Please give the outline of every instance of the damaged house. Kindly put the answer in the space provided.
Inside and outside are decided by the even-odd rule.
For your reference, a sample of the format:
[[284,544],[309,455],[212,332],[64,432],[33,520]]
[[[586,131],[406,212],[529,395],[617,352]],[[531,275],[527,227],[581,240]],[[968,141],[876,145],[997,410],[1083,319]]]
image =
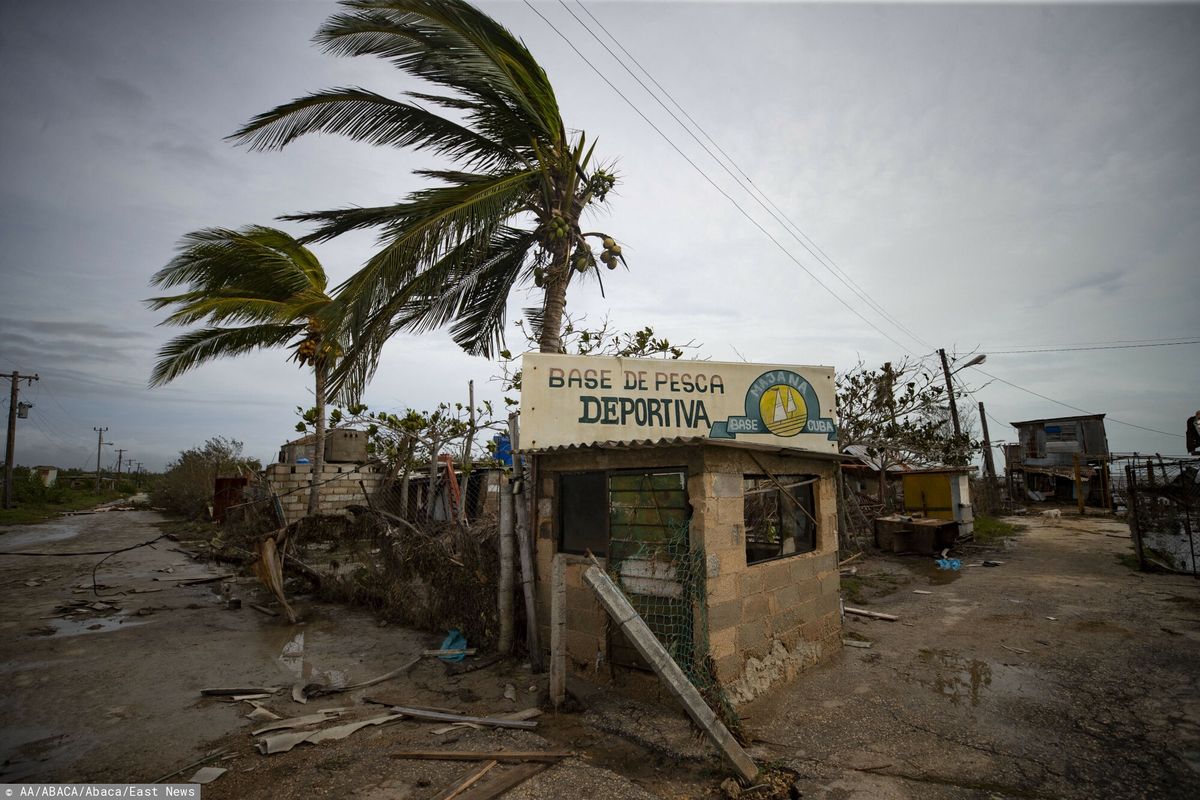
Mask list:
[[595,556],[683,670],[724,687],[735,702],[746,701],[840,648],[839,574],[837,567],[837,471],[844,458],[837,449],[832,368],[645,360],[529,354],[525,355],[519,451],[532,459],[539,622],[548,623],[553,611],[550,577],[559,558],[565,574],[565,647],[568,664],[590,673],[645,669],[637,653],[615,629],[581,576]]
[[1018,432],[1018,443],[1005,448],[1006,465],[1009,481],[1023,488],[1027,497],[1034,500],[1053,498],[1059,500],[1076,500],[1076,466],[1078,466],[1085,500],[1091,504],[1102,505],[1108,491],[1106,487],[1110,454],[1104,423],[1105,414],[1095,414],[1030,420],[1010,423]]

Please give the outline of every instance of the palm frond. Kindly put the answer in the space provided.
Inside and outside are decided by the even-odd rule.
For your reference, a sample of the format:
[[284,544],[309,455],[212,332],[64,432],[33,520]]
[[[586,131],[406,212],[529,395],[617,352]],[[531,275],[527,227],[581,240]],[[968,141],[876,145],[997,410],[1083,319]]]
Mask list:
[[150,379],[150,386],[157,386],[165,384],[194,368],[210,360],[240,355],[259,349],[281,346],[304,332],[304,325],[267,324],[232,328],[209,327],[182,334],[168,341],[158,352],[158,358]]
[[355,87],[330,89],[299,98],[256,116],[228,138],[256,150],[280,149],[308,133],[341,134],[353,140],[379,145],[425,149],[480,167],[511,166],[516,160],[511,151],[477,132],[422,108]]

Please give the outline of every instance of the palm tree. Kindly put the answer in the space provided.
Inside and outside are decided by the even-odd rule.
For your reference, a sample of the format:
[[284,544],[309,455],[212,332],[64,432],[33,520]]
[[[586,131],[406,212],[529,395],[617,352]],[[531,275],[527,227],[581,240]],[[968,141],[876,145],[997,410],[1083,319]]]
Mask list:
[[[279,149],[307,133],[333,133],[369,143],[426,150],[454,161],[457,169],[416,170],[416,174],[440,184],[415,191],[396,204],[378,207],[355,207],[293,215],[285,219],[318,224],[306,241],[323,241],[354,229],[379,228],[381,248],[338,292],[345,299],[353,340],[336,380],[353,394],[360,391],[376,368],[382,344],[398,330],[426,331],[453,321],[452,336],[468,353],[490,356],[502,345],[506,300],[514,287],[531,282],[544,289],[543,304],[532,313],[542,352],[561,352],[561,329],[567,288],[573,277],[601,274],[589,240],[599,240],[602,262],[611,269],[624,262],[619,244],[601,231],[582,231],[579,218],[593,201],[603,201],[617,180],[607,169],[590,167],[592,152],[583,133],[567,133],[550,80],[521,41],[495,21],[463,0],[342,0],[343,10],[327,19],[314,38],[327,52],[341,56],[373,55],[388,59],[401,71],[439,86],[447,93],[406,92],[407,100],[397,100],[356,87],[328,89],[302,97],[257,116],[229,138],[257,150]],[[450,110],[453,116],[442,116],[427,107]]]
[[175,310],[160,324],[186,326],[206,321],[208,326],[184,333],[168,341],[159,351],[149,385],[161,386],[207,361],[267,348],[289,346],[293,353],[290,359],[314,369],[316,409],[315,450],[308,513],[317,513],[319,500],[319,478],[323,461],[327,384],[341,349],[336,335],[337,301],[327,293],[327,274],[314,254],[286,232],[267,227],[250,226],[237,231],[212,227],[184,235],[174,259],[150,279],[153,287],[187,287],[182,293],[151,298],[146,301],[153,311],[170,307]]

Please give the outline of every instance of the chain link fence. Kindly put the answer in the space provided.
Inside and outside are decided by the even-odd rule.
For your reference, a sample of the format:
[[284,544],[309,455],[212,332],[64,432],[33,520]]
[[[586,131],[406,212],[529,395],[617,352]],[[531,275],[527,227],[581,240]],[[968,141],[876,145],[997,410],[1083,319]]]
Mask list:
[[1141,569],[1158,568],[1198,576],[1196,558],[1200,543],[1195,540],[1200,533],[1200,458],[1157,457],[1129,460],[1124,469],[1124,481],[1114,486],[1114,494],[1128,507],[1130,527]]

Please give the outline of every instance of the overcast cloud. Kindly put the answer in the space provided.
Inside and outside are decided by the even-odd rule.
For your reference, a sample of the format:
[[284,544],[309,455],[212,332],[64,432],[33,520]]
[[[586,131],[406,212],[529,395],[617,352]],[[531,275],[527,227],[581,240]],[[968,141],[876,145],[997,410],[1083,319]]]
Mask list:
[[[620,239],[632,271],[606,274],[604,299],[593,282],[572,291],[569,311],[630,329],[648,324],[674,340],[697,339],[707,358],[851,366],[947,350],[989,352],[986,371],[1038,393],[1169,435],[1109,423],[1110,444],[1121,451],[1181,453],[1183,420],[1200,406],[1196,345],[1013,355],[996,352],[1058,345],[1197,336],[1200,295],[1200,10],[1195,6],[1053,6],[587,3],[597,17],[806,234],[918,340],[893,325],[852,293],[730,179],[556,2],[536,7],[718,184],[803,264],[896,343],[869,326],[806,274],[632,111],[543,20],[521,2],[484,6],[525,40],[553,80],[568,124],[599,138],[598,155],[617,162],[623,180],[601,224]],[[359,85],[393,96],[420,86],[380,61],[326,57],[308,42],[333,2],[107,0],[103,2],[2,1],[0,17],[0,370],[42,375],[22,396],[36,407],[19,425],[17,462],[83,466],[95,461],[94,426],[154,470],[185,448],[218,434],[243,439],[250,454],[268,461],[293,431],[295,406],[311,404],[310,378],[276,352],[208,365],[162,389],[145,389],[155,351],[170,334],[141,302],[180,236],[199,227],[270,224],[279,213],[391,202],[422,184],[408,172],[434,160],[330,137],[305,139],[278,153],[248,153],[221,140],[253,115],[286,100],[328,86]],[[393,340],[366,402],[392,410],[464,399],[468,378],[494,399],[494,364],[464,355],[442,332]],[[1004,421],[1074,413],[1002,383],[978,391],[992,416]],[[314,248],[336,280],[349,276],[371,252],[372,235],[356,235]],[[517,296],[510,305],[510,322],[532,298]],[[992,423],[993,438],[1012,438],[1011,429]],[[989,379],[967,369],[972,387]]]

